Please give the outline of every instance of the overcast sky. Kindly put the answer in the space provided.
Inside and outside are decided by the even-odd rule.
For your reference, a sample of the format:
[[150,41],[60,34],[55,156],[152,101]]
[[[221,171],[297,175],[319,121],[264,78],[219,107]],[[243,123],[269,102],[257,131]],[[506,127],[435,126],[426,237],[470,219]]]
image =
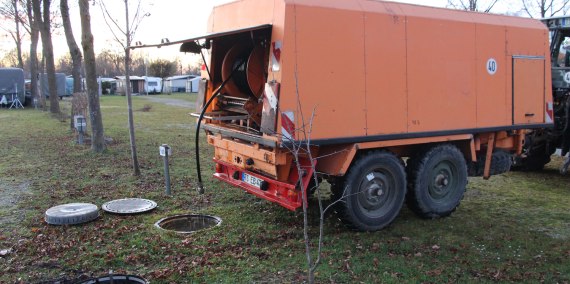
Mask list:
[[[143,0],[143,10],[151,14],[144,18],[139,27],[134,40],[146,44],[159,43],[162,38],[167,38],[171,41],[183,39],[202,34],[206,32],[207,20],[213,6],[225,3],[232,2],[232,0]],[[94,35],[96,52],[106,49],[120,51],[121,47],[117,44],[104,21],[101,9],[96,5],[90,7],[92,19],[92,28]],[[156,49],[156,48],[143,49],[146,57],[152,58],[163,58],[171,60],[177,56],[184,61],[183,66],[198,59],[181,54],[177,52],[178,46],[167,48]],[[120,20],[124,19],[124,2],[116,0],[106,0],[108,9],[114,18]],[[78,5],[70,0],[72,25],[76,39],[80,43],[81,26],[80,28]],[[58,35],[54,35],[53,39],[56,58],[68,52],[62,28]],[[440,7],[446,7],[448,0],[393,0],[397,2],[402,2]],[[0,52],[6,52],[14,48],[14,44],[9,37],[1,37],[0,42]],[[492,12],[505,13],[509,7],[498,5]],[[53,9],[58,9],[58,1],[54,0]],[[29,43],[25,42],[25,51]],[[138,2],[131,0],[130,2]]]

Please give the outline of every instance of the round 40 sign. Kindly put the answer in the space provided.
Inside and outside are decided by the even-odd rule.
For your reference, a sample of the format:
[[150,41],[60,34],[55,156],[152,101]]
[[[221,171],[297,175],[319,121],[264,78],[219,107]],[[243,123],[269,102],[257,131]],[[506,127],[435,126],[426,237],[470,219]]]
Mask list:
[[491,58],[487,61],[486,66],[487,71],[490,75],[494,75],[497,71],[498,67],[497,61],[493,58]]

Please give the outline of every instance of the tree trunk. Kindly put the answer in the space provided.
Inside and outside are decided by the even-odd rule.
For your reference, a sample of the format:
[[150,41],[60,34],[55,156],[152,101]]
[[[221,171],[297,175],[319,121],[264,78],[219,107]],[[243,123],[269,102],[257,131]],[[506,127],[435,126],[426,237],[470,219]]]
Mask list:
[[37,10],[40,11],[40,4],[39,0],[27,0],[26,4],[28,17],[28,20],[30,24],[30,34],[31,38],[30,51],[30,62],[31,90],[31,94],[32,100],[35,99],[38,104],[42,101],[40,97],[41,94],[38,90],[38,75],[39,71],[37,53],[37,47],[39,39],[39,28],[36,19],[34,19],[34,15],[32,6],[35,5]]
[[[85,57],[85,71],[87,88],[87,92],[92,134],[92,143],[91,148],[93,152],[99,153],[105,151],[104,131],[98,93],[98,85],[96,75],[95,55],[93,45],[93,36],[91,30],[91,21],[89,9],[89,0],[79,0],[82,35],[82,39],[81,43]],[[62,4],[67,0],[61,0]]]
[[[73,92],[76,93],[81,92],[81,74],[82,58],[82,54],[74,38],[69,15],[68,0],[60,0],[60,6],[63,25],[67,43],[70,51],[70,55],[72,60],[72,74],[74,81],[73,88]],[[87,10],[87,16],[89,16],[88,12]]]
[[14,15],[16,31],[15,40],[17,52],[18,66],[18,68],[23,69],[24,67],[23,59],[22,54],[22,37],[20,33],[20,17],[18,7],[18,0],[12,0],[12,3],[14,11]]
[[128,0],[124,0],[125,5],[126,21],[126,36],[127,42],[125,50],[125,79],[126,91],[128,110],[128,118],[130,139],[132,160],[133,168],[135,177],[140,175],[140,171],[137,154],[136,147],[135,132],[133,115],[131,93],[130,70],[130,49],[128,48],[131,44],[131,36],[129,24]]
[[43,14],[36,19],[40,19],[41,23],[40,27],[42,42],[43,49],[43,53],[46,63],[46,71],[48,80],[48,84],[50,96],[50,111],[52,114],[56,114],[60,113],[56,81],[54,57],[52,41],[51,37],[50,24],[50,8],[51,0],[43,0]]
[[[67,43],[72,61],[72,68],[71,72],[73,79],[73,93],[77,93],[82,92],[81,85],[81,75],[82,55],[73,35],[73,31],[71,25],[69,13],[69,9],[67,0],[60,0],[60,8],[62,20],[63,25]],[[74,106],[72,103],[71,108],[71,117],[73,118],[75,114]],[[74,123],[73,119],[70,119],[70,128],[72,131],[74,127]]]

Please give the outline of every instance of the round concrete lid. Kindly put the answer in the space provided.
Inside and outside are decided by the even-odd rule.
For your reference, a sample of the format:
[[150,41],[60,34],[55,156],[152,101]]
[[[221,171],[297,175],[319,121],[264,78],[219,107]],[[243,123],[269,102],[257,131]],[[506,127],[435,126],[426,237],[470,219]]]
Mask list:
[[146,199],[134,198],[126,198],[124,199],[119,199],[110,201],[103,204],[102,209],[107,212],[117,214],[134,214],[147,212],[152,210],[157,207],[157,203],[151,200]]
[[67,225],[78,224],[87,222],[91,221],[95,219],[99,216],[98,209],[96,205],[88,203],[70,203],[56,206],[48,209],[45,213],[45,220],[48,224],[59,225]]

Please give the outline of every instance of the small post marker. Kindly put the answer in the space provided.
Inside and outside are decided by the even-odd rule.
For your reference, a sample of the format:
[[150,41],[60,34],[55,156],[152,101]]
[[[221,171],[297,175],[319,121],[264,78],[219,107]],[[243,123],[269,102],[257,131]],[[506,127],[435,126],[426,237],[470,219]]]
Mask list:
[[170,147],[166,144],[162,144],[159,148],[160,152],[160,156],[165,157],[163,158],[164,164],[164,170],[166,185],[166,189],[165,193],[170,196],[171,194],[171,188],[169,170],[169,165],[168,158],[171,154],[172,156],[172,151]]
[[80,144],[80,145],[84,143],[84,139],[83,138],[86,126],[86,120],[84,116],[82,115],[77,115],[75,116],[74,117],[74,125],[78,132],[78,139],[77,143]]

